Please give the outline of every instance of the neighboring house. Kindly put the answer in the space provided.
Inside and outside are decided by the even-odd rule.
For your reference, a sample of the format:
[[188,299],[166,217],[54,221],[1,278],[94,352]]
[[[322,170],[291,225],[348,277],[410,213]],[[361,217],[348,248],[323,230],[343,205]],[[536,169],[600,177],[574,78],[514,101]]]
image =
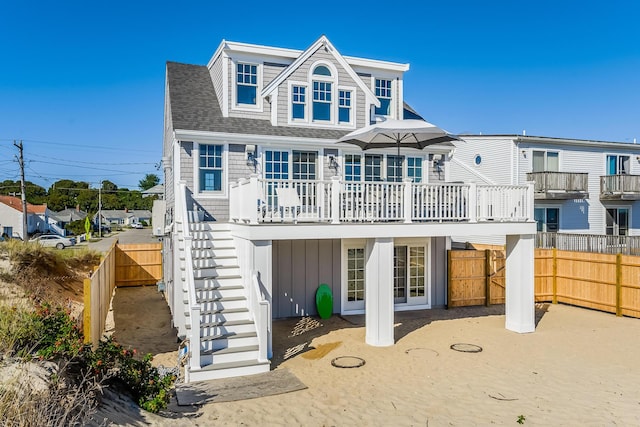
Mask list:
[[148,189],[141,192],[144,199],[144,197],[157,196],[159,200],[160,199],[164,199],[164,184],[158,184]]
[[150,223],[152,215],[151,211],[147,210],[131,210],[125,209],[123,210],[102,210],[93,217],[94,223],[97,223],[97,219],[99,214],[101,215],[103,224],[109,224],[119,226],[123,226],[135,224],[143,221]]
[[[398,156],[395,148],[363,151],[354,145],[336,142],[339,138],[376,120],[422,118],[405,103],[404,75],[410,65],[341,55],[324,35],[304,51],[223,41],[206,66],[167,62],[166,74],[163,165],[166,198],[164,268],[167,297],[179,335],[189,341],[188,381],[248,374],[268,370],[271,344],[271,318],[316,315],[316,288],[324,282],[333,290],[333,313],[366,315],[366,343],[379,346],[393,345],[394,310],[428,309],[447,305],[447,255],[453,233],[508,236],[507,277],[517,276],[519,280],[507,281],[507,328],[520,332],[533,331],[533,190],[532,186],[491,187],[449,182],[447,161],[452,145],[429,146],[423,151],[406,149]],[[490,204],[501,205],[491,212],[491,222],[487,215]]]
[[[24,236],[22,236],[23,217],[22,202],[20,198],[6,195],[0,195],[0,229],[2,234],[12,237],[21,237],[24,241]],[[27,202],[27,230],[28,234],[33,234],[37,232],[44,232],[48,231],[48,217],[50,213],[46,204],[40,205],[33,205]]]
[[65,227],[65,226],[72,222],[80,220],[84,220],[88,214],[80,209],[78,205],[76,208],[67,208],[61,211],[57,212],[50,212],[49,217],[48,223],[49,223],[50,230],[64,237],[67,233]]
[[[640,235],[640,144],[515,135],[464,135],[461,141],[455,141],[456,149],[449,166],[450,179],[497,185],[508,184],[521,184],[531,181],[535,181],[535,216],[538,232],[552,232],[609,235]],[[470,236],[456,236],[456,239],[472,241],[479,239]],[[498,238],[494,243],[501,243]]]

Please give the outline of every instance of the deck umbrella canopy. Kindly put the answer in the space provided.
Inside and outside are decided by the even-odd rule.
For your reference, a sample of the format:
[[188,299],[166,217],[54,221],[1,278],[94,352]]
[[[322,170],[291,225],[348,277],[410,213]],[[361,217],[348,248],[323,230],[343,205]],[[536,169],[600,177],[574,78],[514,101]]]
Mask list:
[[459,138],[432,124],[422,120],[413,119],[405,120],[386,119],[356,130],[338,139],[337,143],[349,143],[357,145],[364,150],[379,148],[397,147],[399,157],[401,148],[409,148],[422,149],[430,145],[459,140]]

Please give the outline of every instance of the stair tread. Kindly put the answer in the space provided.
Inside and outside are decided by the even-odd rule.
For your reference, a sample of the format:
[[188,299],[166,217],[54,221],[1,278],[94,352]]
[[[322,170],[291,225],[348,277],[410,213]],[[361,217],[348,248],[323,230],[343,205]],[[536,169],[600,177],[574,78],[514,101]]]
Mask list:
[[257,337],[257,332],[242,332],[238,333],[234,332],[227,332],[218,335],[201,337],[200,340],[201,342],[205,341],[228,340],[246,338],[250,338]]
[[241,301],[246,300],[246,296],[236,296],[234,297],[222,297],[202,298],[198,299],[198,302],[222,302]]
[[215,350],[209,350],[201,351],[201,355],[218,355],[227,354],[240,353],[259,350],[259,345],[248,345],[250,346],[233,347],[229,347],[221,349]]
[[201,314],[211,314],[230,313],[239,313],[246,312],[250,311],[246,308],[230,308],[232,309],[227,308],[227,309],[204,310],[201,311]]
[[220,285],[222,286],[209,287],[205,286],[201,288],[196,288],[196,291],[215,291],[236,290],[243,289],[245,288],[241,285]]
[[240,320],[228,320],[216,322],[202,323],[199,325],[202,327],[229,326],[233,326],[244,325],[253,324],[254,322],[250,319],[244,319]]
[[253,366],[267,365],[271,363],[268,361],[264,362],[260,362],[256,359],[249,360],[241,361],[237,361],[222,363],[216,363],[204,366],[199,371],[212,371],[237,368]]

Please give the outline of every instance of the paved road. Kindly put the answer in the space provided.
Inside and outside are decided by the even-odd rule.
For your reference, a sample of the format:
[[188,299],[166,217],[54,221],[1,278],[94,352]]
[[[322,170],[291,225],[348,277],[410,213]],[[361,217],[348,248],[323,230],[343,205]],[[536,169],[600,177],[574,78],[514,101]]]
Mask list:
[[100,252],[106,252],[117,238],[118,242],[123,244],[140,243],[156,243],[161,240],[157,237],[152,235],[152,231],[150,227],[144,229],[127,229],[121,232],[115,232],[99,241],[95,242],[90,242],[87,246],[91,249]]

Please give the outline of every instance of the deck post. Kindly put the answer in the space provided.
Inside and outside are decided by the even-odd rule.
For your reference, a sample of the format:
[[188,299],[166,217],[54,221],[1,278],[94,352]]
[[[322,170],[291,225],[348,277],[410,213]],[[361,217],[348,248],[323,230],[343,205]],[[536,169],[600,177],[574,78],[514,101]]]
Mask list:
[[477,184],[474,182],[470,182],[468,190],[469,191],[468,196],[468,203],[466,207],[468,213],[469,222],[473,223],[477,223],[477,210],[478,212],[477,203]]
[[506,292],[505,305],[506,320],[505,325],[506,329],[520,333],[526,333],[535,331],[535,308],[534,285],[534,234],[525,234],[521,235],[506,235],[506,260],[505,283]]
[[393,266],[394,244],[393,238],[367,239],[366,250],[366,271],[365,304],[366,344],[379,347],[390,346],[394,344],[394,309],[393,286]]
[[412,179],[406,178],[403,182],[403,200],[404,204],[403,209],[404,219],[404,223],[412,223],[412,213],[414,209],[414,200],[412,196]]
[[251,208],[249,211],[249,224],[258,224],[258,210],[262,207],[259,205],[260,201],[259,194],[260,194],[258,186],[259,186],[258,178],[258,174],[251,174],[249,180],[249,187],[247,197],[251,204]]
[[340,176],[332,176],[331,179],[331,224],[340,224]]

